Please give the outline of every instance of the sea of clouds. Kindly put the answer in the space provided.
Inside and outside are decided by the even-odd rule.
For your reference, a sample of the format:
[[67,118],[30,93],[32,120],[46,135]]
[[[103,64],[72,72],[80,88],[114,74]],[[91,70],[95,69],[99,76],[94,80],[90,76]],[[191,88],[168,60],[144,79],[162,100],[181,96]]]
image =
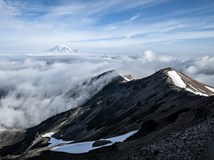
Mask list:
[[[17,130],[33,126],[58,113],[74,108],[78,107],[83,104],[119,74],[130,74],[137,78],[145,77],[165,67],[172,67],[180,71],[197,80],[212,86],[214,86],[214,56],[206,56],[195,58],[184,58],[158,54],[151,51],[145,51],[147,52],[131,56],[101,55],[94,55],[89,56],[85,55],[77,56],[78,55],[70,56],[1,56],[0,61],[0,131],[6,129]],[[116,70],[116,72],[112,72],[98,79],[94,79],[91,83],[91,78],[111,69]]]

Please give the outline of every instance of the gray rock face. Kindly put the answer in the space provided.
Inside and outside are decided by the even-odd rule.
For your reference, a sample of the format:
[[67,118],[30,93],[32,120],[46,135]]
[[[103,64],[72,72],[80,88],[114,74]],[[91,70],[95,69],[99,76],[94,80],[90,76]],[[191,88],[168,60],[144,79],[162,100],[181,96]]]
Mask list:
[[[114,78],[111,83],[106,86],[98,93],[81,107],[67,111],[52,117],[43,122],[39,125],[29,129],[22,133],[19,133],[20,138],[18,143],[15,136],[10,136],[11,142],[14,138],[14,143],[3,147],[0,151],[1,156],[12,155],[21,155],[20,158],[25,159],[85,159],[102,160],[112,159],[136,160],[155,159],[198,159],[209,158],[209,149],[213,142],[214,100],[214,96],[200,96],[186,90],[178,87],[173,84],[167,73],[173,69],[168,68],[159,71],[148,77],[136,80],[125,81],[123,76],[119,76]],[[75,155],[63,153],[51,152],[48,147],[45,147],[44,142],[36,147],[31,146],[32,142],[40,135],[52,131],[56,133],[52,136],[58,139],[81,141],[98,140],[104,138],[108,138],[120,135],[138,129],[140,130],[137,133],[130,137],[124,142],[110,146],[91,151],[85,154]],[[212,95],[212,92],[205,89],[205,85],[190,78],[176,71],[177,73],[188,86],[193,87],[198,90],[205,90],[207,94]]]

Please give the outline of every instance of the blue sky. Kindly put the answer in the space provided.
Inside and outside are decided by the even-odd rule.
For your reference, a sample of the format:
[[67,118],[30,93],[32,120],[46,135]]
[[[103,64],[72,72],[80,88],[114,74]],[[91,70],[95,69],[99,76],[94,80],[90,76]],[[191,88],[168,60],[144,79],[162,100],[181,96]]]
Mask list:
[[214,0],[107,0],[23,0],[0,0],[0,53],[11,52],[37,52],[46,50],[58,44],[66,44],[72,48],[76,48],[87,51],[107,53],[131,54],[141,52],[148,49],[153,50],[159,53],[188,55],[209,54],[213,54],[214,48]]

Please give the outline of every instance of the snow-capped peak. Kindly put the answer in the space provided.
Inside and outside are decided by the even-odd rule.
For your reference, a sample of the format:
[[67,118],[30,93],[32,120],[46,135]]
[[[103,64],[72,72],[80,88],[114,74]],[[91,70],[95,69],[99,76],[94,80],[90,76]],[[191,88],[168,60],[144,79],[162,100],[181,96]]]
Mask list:
[[76,53],[80,52],[76,49],[71,49],[71,48],[67,46],[62,44],[59,44],[49,50],[49,52],[54,53],[66,54],[70,53],[68,54],[73,53],[73,54]]
[[171,81],[175,86],[183,89],[194,94],[202,96],[209,96],[214,95],[214,88],[206,86],[205,84],[198,82],[194,80],[193,80],[187,76],[177,71],[172,69],[168,69],[167,74]]

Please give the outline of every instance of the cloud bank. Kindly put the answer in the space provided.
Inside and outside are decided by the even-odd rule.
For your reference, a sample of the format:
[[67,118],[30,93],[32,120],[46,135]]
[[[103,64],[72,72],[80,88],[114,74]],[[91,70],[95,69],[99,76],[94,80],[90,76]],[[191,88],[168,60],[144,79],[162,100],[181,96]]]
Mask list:
[[50,117],[58,113],[80,106],[110,82],[117,74],[116,71],[92,82],[91,83],[91,78],[104,72],[105,71],[114,69],[121,74],[131,74],[138,79],[149,75],[165,67],[172,67],[182,72],[195,79],[210,85],[214,87],[214,69],[213,65],[214,61],[214,57],[210,56],[199,57],[194,59],[182,58],[165,55],[161,55],[149,50],[149,51],[132,56],[96,55],[90,57],[84,56],[64,56],[60,57],[54,56],[49,56],[1,57],[0,64],[0,130],[9,129],[21,129],[33,126]]
[[112,73],[91,82],[91,78],[100,72],[95,70],[102,66],[102,63],[97,64],[89,62],[67,63],[63,62],[54,62],[48,65],[47,61],[43,61],[30,59],[25,60],[5,60],[0,62],[0,82],[1,80],[0,88],[0,94],[1,98],[0,103],[0,129],[17,129],[29,127],[37,124],[51,116],[69,109],[77,107],[84,103],[88,99],[95,94],[113,78],[117,73]]

